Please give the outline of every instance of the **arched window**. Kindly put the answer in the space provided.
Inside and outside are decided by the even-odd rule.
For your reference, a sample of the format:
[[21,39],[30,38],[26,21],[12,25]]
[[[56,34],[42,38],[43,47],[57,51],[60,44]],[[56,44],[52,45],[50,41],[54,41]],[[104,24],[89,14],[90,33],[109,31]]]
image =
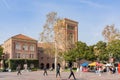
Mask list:
[[34,51],[35,49],[34,45],[31,45],[30,47],[30,51]]
[[69,33],[68,35],[68,39],[70,43],[74,43],[74,34],[73,33]]
[[15,46],[16,51],[17,50],[21,50],[21,46],[20,43],[16,43]]
[[28,45],[26,44],[23,45],[23,50],[28,50]]
[[20,58],[20,53],[16,53],[16,58]]

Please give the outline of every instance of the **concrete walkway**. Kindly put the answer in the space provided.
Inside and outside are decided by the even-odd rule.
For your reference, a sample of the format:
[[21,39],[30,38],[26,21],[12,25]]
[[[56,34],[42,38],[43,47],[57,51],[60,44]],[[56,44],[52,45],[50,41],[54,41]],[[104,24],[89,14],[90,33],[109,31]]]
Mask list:
[[[22,72],[22,75],[16,75],[17,72],[0,72],[0,80],[68,80],[69,72],[61,72],[61,79],[60,77],[56,78],[55,76],[55,72],[53,71],[48,71],[48,76],[43,76],[43,71],[36,71],[32,72]],[[102,73],[102,74],[100,77],[98,74],[87,72],[82,72],[80,75],[80,72],[75,72],[76,79],[79,80],[120,80],[120,74],[116,74]],[[70,80],[74,80],[72,76]]]

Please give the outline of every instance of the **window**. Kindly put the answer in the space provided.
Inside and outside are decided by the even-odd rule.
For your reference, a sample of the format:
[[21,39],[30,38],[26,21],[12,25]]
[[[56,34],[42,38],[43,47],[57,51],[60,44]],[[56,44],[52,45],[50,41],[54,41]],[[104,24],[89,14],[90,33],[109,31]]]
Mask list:
[[34,51],[35,49],[34,45],[31,45],[30,47],[30,51]]
[[74,26],[69,25],[66,27],[70,30],[74,30],[75,29]]
[[17,57],[16,55],[16,58],[20,58],[20,53],[16,53]]
[[30,58],[34,58],[34,54],[30,54],[30,56],[29,54]]
[[28,50],[28,45],[26,44],[23,45],[23,50]]
[[25,54],[23,53],[19,56],[21,56],[21,58],[25,58]]
[[69,33],[68,38],[68,39],[70,43],[74,43],[74,37],[73,33]]
[[21,46],[20,43],[16,43],[15,46],[16,51],[17,50],[21,50]]
[[22,58],[25,58],[27,56],[24,54],[22,54]]
[[26,52],[26,58],[29,58],[29,56]]
[[34,54],[31,54],[31,58],[34,58]]

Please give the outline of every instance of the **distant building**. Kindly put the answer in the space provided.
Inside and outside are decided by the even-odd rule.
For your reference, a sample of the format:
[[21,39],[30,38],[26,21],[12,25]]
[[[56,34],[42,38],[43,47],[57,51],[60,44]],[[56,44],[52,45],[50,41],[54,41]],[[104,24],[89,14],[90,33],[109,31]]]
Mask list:
[[2,45],[4,49],[3,53],[4,52],[6,60],[7,59],[37,59],[37,40],[31,38],[27,36],[21,34],[17,34],[19,35],[16,35],[10,38],[6,41],[5,40],[4,44]]
[[[8,59],[38,59],[39,63],[39,66],[42,70],[44,67],[48,68],[52,68],[50,67],[54,68],[54,62],[55,58],[54,51],[52,52],[49,51],[53,51],[48,49],[53,49],[55,48],[55,44],[54,42],[48,43],[41,43],[43,42],[38,43],[38,41],[22,34],[17,34],[19,35],[16,35],[10,38],[4,42],[2,46],[4,49],[5,58]],[[79,41],[78,40],[78,22],[77,22],[66,18],[62,20],[62,25],[58,27],[60,28],[55,31],[57,32],[56,33],[58,32],[56,31],[59,30],[59,34],[55,35],[55,37],[58,41],[57,45],[59,49],[59,50],[64,51],[65,51],[74,47],[75,42]],[[59,23],[58,23],[54,26],[58,26]],[[64,62],[63,64],[65,64]],[[54,54],[51,54],[52,53]]]
[[[56,42],[58,50],[63,51],[69,50],[69,49],[73,48],[75,44],[78,40],[78,22],[65,18],[66,19],[64,19],[60,22],[56,23],[55,26],[58,26],[54,29],[55,31],[55,40],[57,40]],[[48,54],[51,52],[47,52],[46,54],[46,48],[45,48],[47,45],[47,49],[52,48],[50,47],[55,48],[55,43],[45,43],[41,42],[43,43],[38,43],[38,49],[39,47],[38,51],[39,63],[40,68],[42,68],[46,66],[47,68],[49,67],[53,67],[54,69],[53,65],[54,67],[55,54]],[[64,66],[66,65],[65,62],[62,62],[63,67]],[[59,64],[59,61],[58,62]]]
[[54,43],[38,43],[38,53],[39,65],[40,69],[43,69],[45,67],[49,69],[50,68],[54,68],[54,63],[55,57],[54,59],[55,55],[54,57],[54,51],[52,54],[52,52],[54,48]]
[[57,45],[59,45],[59,49],[64,50],[62,51],[67,50],[73,47],[76,41],[77,43],[78,39],[78,22],[65,18],[63,20],[58,22],[58,23],[55,24],[56,28],[54,29],[55,31],[55,38],[57,41],[58,42]]
[[64,28],[63,26],[64,29],[63,30],[65,34],[66,42],[69,41],[71,41],[71,44],[76,44],[74,43],[78,41],[78,22],[76,22],[76,21],[65,18],[64,20],[63,18],[63,22]]

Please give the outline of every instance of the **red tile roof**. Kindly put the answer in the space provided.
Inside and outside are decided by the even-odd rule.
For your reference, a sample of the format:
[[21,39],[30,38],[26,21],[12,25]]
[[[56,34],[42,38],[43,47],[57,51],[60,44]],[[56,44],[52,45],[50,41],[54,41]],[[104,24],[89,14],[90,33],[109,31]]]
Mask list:
[[36,40],[34,39],[29,37],[22,34],[19,34],[12,37],[13,38],[17,39],[30,40]]

